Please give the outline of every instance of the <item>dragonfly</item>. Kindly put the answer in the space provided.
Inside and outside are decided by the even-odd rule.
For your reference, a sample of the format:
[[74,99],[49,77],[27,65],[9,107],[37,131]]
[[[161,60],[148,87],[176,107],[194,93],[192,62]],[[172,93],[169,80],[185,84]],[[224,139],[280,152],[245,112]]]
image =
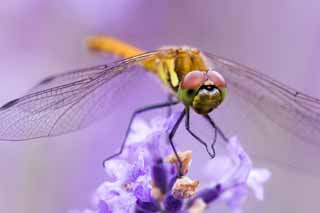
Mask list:
[[[198,49],[185,46],[181,47],[166,47],[153,51],[145,51],[112,37],[104,36],[97,36],[89,39],[88,44],[91,49],[119,56],[125,58],[110,63],[71,71],[47,77],[34,86],[29,93],[6,103],[0,107],[0,140],[7,141],[23,141],[45,137],[57,136],[85,128],[109,114],[115,97],[122,86],[121,80],[125,75],[129,82],[139,69],[155,75],[166,88],[170,97],[167,101],[142,107],[134,111],[131,118],[119,151],[105,160],[109,160],[121,154],[125,146],[126,140],[130,131],[130,127],[136,116],[144,112],[161,108],[170,107],[182,103],[184,108],[169,134],[169,142],[181,166],[181,162],[173,141],[174,135],[185,117],[185,129],[199,142],[203,145],[211,158],[215,158],[215,145],[218,137],[227,143],[229,139],[209,114],[223,107],[223,103],[234,96],[240,97],[249,105],[258,110],[258,112],[275,124],[293,138],[289,146],[296,148],[292,156],[286,156],[286,150],[275,152],[271,150],[265,150],[273,157],[291,165],[296,168],[305,170],[320,177],[320,170],[317,166],[320,137],[320,100],[296,90],[262,73],[233,61]],[[210,144],[205,141],[190,128],[190,110],[203,117],[210,125],[214,131],[214,137]],[[277,140],[277,143],[271,142],[275,148],[282,142]]]

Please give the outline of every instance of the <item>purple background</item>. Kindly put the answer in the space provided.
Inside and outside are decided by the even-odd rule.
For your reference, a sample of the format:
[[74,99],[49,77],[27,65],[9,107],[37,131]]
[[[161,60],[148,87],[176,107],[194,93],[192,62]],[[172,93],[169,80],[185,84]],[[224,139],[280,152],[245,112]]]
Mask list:
[[[101,1],[84,1],[72,0],[66,1],[13,0],[3,2],[0,6],[0,72],[1,76],[0,93],[1,104],[25,92],[43,77],[66,70],[104,63],[103,56],[90,54],[85,48],[84,39],[88,36],[103,33],[115,36],[149,50],[165,45],[179,45],[186,44],[207,50],[232,59],[257,69],[293,87],[319,97],[319,84],[320,26],[320,3],[316,1],[281,0],[259,1],[250,0],[240,1],[202,1],[196,5],[194,1],[143,1],[139,0]],[[104,157],[112,153],[122,138],[129,114],[139,104],[134,99],[147,103],[157,102],[162,92],[155,86],[146,84],[145,88],[141,87],[137,88],[137,93],[124,105],[113,112],[104,122],[84,131],[64,136],[27,143],[2,143],[0,150],[0,212],[47,213],[65,212],[69,209],[81,209],[89,206],[90,196],[98,184],[102,182],[104,175],[101,162]],[[273,165],[263,164],[273,170],[272,180],[267,185],[265,202],[257,202],[251,198],[245,207],[245,212],[310,212],[318,210],[319,179],[294,171],[285,170]],[[201,166],[204,150],[200,146],[192,144],[195,157],[193,164],[195,170]],[[192,139],[183,131],[179,131],[178,141],[188,142]],[[148,99],[146,94],[153,96]]]

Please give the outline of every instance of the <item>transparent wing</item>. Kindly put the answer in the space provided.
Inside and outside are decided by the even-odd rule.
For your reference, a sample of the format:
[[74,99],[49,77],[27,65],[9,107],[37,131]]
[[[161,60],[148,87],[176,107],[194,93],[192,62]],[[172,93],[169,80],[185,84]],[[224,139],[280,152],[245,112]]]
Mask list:
[[[257,141],[251,141],[248,143],[257,143],[254,150],[252,150],[255,155],[264,159],[271,159],[274,161],[286,164],[288,166],[320,176],[320,167],[317,165],[320,160],[320,100],[297,91],[265,75],[247,67],[215,55],[209,53],[205,53],[211,66],[219,71],[226,79],[229,99],[239,95],[244,101],[241,110],[246,111],[246,117],[254,120],[253,124],[256,125],[259,121],[264,122],[264,130],[259,131],[262,133],[269,132]],[[272,121],[267,123],[265,120]]]
[[121,87],[123,82],[117,80],[118,76],[123,76],[130,81],[130,76],[134,75],[135,66],[140,62],[153,56],[159,52],[155,51],[115,62],[108,65],[103,65],[69,72],[49,77],[40,82],[32,89],[30,93],[22,97],[9,102],[0,107],[0,140],[23,140],[58,135],[83,128],[98,120],[109,113],[107,109],[111,109],[110,105],[114,105],[113,97]]
[[58,87],[56,86],[66,85],[80,81],[80,82],[85,80],[86,79],[94,78],[95,76],[100,74],[106,70],[111,66],[109,65],[104,65],[106,64],[103,65],[95,66],[87,68],[75,70],[55,75],[49,76],[43,79],[30,90],[28,94],[33,93],[51,88]]

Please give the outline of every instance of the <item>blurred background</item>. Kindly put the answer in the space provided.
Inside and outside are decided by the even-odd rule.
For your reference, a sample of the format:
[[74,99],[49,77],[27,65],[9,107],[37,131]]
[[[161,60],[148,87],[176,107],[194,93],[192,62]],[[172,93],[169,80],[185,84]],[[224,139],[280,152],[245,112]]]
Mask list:
[[[198,3],[194,1],[155,1],[129,0],[107,1],[100,0],[84,1],[75,0],[59,1],[27,0],[12,0],[3,2],[0,6],[0,104],[23,94],[43,77],[69,70],[104,63],[106,60],[104,56],[90,53],[86,48],[84,42],[88,36],[99,34],[109,34],[148,50],[155,49],[163,45],[181,45],[188,44],[234,60],[254,68],[301,91],[320,97],[319,73],[320,63],[320,3],[316,1],[280,0],[258,1],[251,0],[235,1],[202,1]],[[155,103],[164,98],[164,92],[151,81],[141,86],[135,85],[136,89],[128,98],[101,123],[82,131],[59,137],[19,143],[4,142],[0,144],[0,212],[23,213],[49,213],[66,212],[71,209],[82,209],[90,206],[90,196],[105,177],[101,163],[104,158],[113,153],[123,136],[130,114],[135,107],[150,103]],[[318,208],[319,179],[307,173],[260,158],[254,162],[256,166],[270,168],[273,173],[272,180],[266,184],[265,201],[259,202],[251,197],[244,207],[244,212],[315,212]],[[260,134],[259,125],[252,125],[241,112],[238,106],[238,111],[229,114],[227,108],[219,118],[224,121],[224,114],[229,123],[221,124],[230,135],[239,135],[245,146],[252,151],[265,149],[264,143],[256,143],[266,135]],[[202,161],[209,158],[203,155],[204,151],[181,127],[176,142],[182,141],[194,151],[193,174],[197,174]],[[281,151],[292,148],[289,145],[278,148],[278,143],[270,139],[269,149]],[[194,125],[202,127],[201,120],[195,119]],[[297,150],[297,160],[301,153]]]

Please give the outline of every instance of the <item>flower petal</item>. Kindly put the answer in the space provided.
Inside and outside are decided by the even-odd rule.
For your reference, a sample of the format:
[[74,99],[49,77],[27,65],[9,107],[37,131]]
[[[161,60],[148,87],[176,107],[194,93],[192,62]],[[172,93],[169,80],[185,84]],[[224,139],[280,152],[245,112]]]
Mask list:
[[113,160],[106,161],[104,164],[105,171],[107,175],[107,177],[114,181],[116,181],[121,180],[125,178],[131,166],[127,161],[119,159],[111,159]]
[[255,194],[256,198],[259,200],[263,200],[264,198],[264,192],[263,183],[264,183],[270,179],[271,175],[271,171],[270,171],[267,169],[253,169],[250,173],[247,182],[248,186],[252,189]]

